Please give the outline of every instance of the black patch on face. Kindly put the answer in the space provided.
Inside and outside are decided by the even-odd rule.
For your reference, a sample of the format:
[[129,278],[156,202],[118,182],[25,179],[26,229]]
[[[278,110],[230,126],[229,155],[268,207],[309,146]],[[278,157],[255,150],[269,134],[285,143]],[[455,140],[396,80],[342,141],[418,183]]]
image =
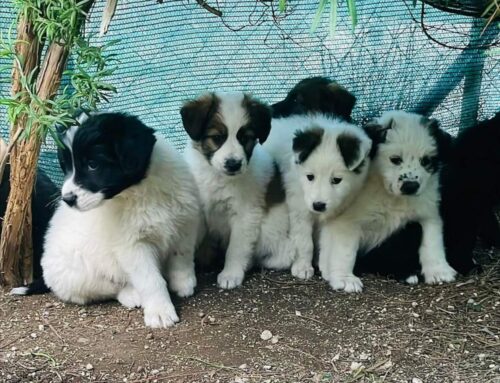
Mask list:
[[321,142],[324,132],[324,130],[320,128],[313,128],[303,131],[297,131],[293,140],[293,151],[298,155],[298,159],[297,163],[301,164],[301,163],[305,162],[310,155]]
[[71,144],[72,155],[68,148],[60,148],[59,153],[61,165],[66,174],[70,174],[74,170],[74,183],[84,189],[94,193],[100,192],[104,194],[105,199],[110,199],[132,185],[140,183],[146,176],[153,148],[156,141],[153,129],[147,127],[136,117],[120,113],[105,113],[89,117],[77,130]]
[[271,128],[272,111],[271,111],[270,107],[265,104],[246,94],[245,93],[242,105],[246,110],[248,115],[248,123],[245,128],[249,129],[253,131],[255,136],[259,141],[262,145],[265,142],[270,132]]
[[293,115],[302,115],[310,113],[321,113],[329,116],[342,118],[347,121],[351,121],[351,113],[356,101],[355,96],[335,82],[325,77],[310,77],[302,80],[292,88],[284,100],[272,105],[273,114],[273,118],[278,118],[287,117]]
[[238,141],[244,149],[245,155],[248,162],[252,155],[255,146],[257,142],[257,137],[256,139],[255,133],[251,127],[245,126],[240,129],[237,133],[236,137]]
[[213,93],[209,93],[189,102],[185,103],[180,112],[185,130],[194,143],[194,147],[202,153],[209,162],[215,153],[224,143],[227,139],[228,134],[227,127],[221,121],[218,114],[220,99]]
[[337,145],[344,161],[345,166],[350,169],[354,164],[359,161],[360,154],[360,147],[361,143],[359,139],[356,137],[346,133],[343,133],[337,137]]
[[285,189],[283,183],[281,171],[276,163],[274,163],[274,173],[272,178],[268,185],[265,198],[266,207],[268,210],[272,207],[285,201],[286,195]]
[[431,156],[424,156],[420,159],[420,163],[423,168],[429,173],[432,174],[436,173],[439,169],[441,162],[439,158],[439,156],[435,155]]

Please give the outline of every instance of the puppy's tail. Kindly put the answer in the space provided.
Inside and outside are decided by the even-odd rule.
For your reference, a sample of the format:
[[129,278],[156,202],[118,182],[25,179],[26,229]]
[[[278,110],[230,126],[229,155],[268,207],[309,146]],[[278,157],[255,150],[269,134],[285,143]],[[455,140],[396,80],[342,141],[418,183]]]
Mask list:
[[10,291],[10,295],[33,295],[44,294],[50,292],[50,290],[46,285],[43,279],[44,278],[40,278],[35,280],[31,283],[26,286],[22,286],[20,287],[14,288]]

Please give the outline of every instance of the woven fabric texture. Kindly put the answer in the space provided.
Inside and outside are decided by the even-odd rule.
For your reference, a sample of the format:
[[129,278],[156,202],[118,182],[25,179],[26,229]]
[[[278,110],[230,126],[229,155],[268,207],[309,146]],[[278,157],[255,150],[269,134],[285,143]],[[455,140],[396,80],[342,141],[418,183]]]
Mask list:
[[[345,86],[357,96],[358,101],[353,117],[359,121],[378,115],[381,111],[394,108],[418,111],[439,119],[443,127],[452,133],[475,120],[489,117],[498,110],[500,103],[500,53],[498,48],[483,50],[484,46],[499,45],[498,24],[483,32],[485,21],[440,11],[426,5],[423,11],[420,1],[415,8],[412,0],[357,0],[358,25],[353,32],[345,0],[339,3],[338,21],[334,37],[330,36],[329,17],[327,9],[314,35],[310,31],[317,5],[316,1],[290,1],[286,13],[279,13],[276,1],[213,0],[207,3],[222,12],[222,18],[210,13],[195,1],[120,0],[108,32],[103,38],[98,36],[104,1],[97,0],[86,27],[94,44],[120,39],[109,51],[118,55],[119,68],[109,80],[119,90],[102,109],[133,113],[165,136],[180,150],[185,146],[186,136],[181,125],[179,110],[184,101],[209,90],[242,90],[250,92],[269,103],[280,100],[295,83],[304,77],[320,75],[328,76]],[[57,182],[62,178],[56,158],[54,144],[48,140],[39,163]],[[0,7],[0,29],[5,35],[14,20],[13,8],[5,0]],[[8,125],[4,111],[0,109],[0,135],[8,138]],[[10,91],[9,78],[3,78],[0,87],[0,94],[5,97]]]

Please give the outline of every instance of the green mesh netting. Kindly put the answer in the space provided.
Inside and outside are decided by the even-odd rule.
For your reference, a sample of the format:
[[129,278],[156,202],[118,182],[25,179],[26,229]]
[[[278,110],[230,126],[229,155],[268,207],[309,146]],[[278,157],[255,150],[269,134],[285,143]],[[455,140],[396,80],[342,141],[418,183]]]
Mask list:
[[[453,132],[479,118],[490,117],[500,106],[500,62],[498,23],[483,33],[484,20],[447,13],[426,6],[423,15],[420,1],[414,9],[412,0],[358,0],[358,25],[353,33],[345,1],[340,3],[336,36],[330,39],[327,11],[315,35],[309,32],[318,1],[289,1],[289,8],[284,15],[277,10],[277,1],[214,0],[207,2],[223,12],[223,17],[216,17],[193,1],[120,0],[105,41],[122,39],[110,50],[117,54],[122,64],[110,80],[119,91],[104,108],[136,114],[147,124],[161,132],[179,149],[183,148],[186,137],[182,129],[179,112],[182,102],[207,90],[246,90],[270,103],[280,100],[298,80],[311,75],[327,75],[350,89],[359,99],[353,116],[359,119],[376,115],[385,109],[401,108],[430,114],[441,121],[444,128]],[[52,142],[47,142],[40,160],[41,166],[57,181],[62,180]],[[93,41],[99,42],[98,34],[104,1],[98,0],[86,28],[88,33],[94,33]],[[6,33],[15,16],[8,1],[4,0],[0,6],[0,29]],[[7,137],[8,129],[4,111],[0,109],[1,135]],[[8,81],[0,86],[0,94],[7,94],[10,88]],[[492,45],[498,48],[484,50],[480,47]]]

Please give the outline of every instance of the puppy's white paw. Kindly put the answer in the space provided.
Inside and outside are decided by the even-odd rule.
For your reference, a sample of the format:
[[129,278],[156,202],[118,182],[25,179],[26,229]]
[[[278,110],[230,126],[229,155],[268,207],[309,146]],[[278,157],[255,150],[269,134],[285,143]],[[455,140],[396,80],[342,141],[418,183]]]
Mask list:
[[422,270],[422,274],[424,275],[425,281],[428,284],[435,284],[443,282],[453,282],[455,279],[457,273],[453,268],[446,263],[442,263],[436,264]]
[[128,308],[132,308],[141,307],[141,299],[139,294],[132,286],[128,285],[126,287],[121,290],[118,294],[117,299],[119,303]]
[[26,286],[20,286],[22,287],[18,287],[11,289],[9,295],[20,295],[22,296],[27,295],[28,291],[28,287]]
[[361,280],[357,277],[353,275],[344,275],[340,276],[336,275],[331,275],[329,279],[329,283],[334,290],[343,290],[349,293],[357,293],[361,292],[363,288],[363,284]]
[[169,285],[170,289],[176,293],[180,297],[188,297],[194,294],[194,290],[197,284],[196,276],[195,276],[194,272],[190,273],[176,273],[170,276],[169,281]]
[[232,289],[241,285],[244,279],[245,274],[243,270],[229,270],[224,269],[217,277],[218,287],[225,289]]
[[306,280],[311,278],[314,274],[314,269],[310,263],[299,260],[295,262],[294,262],[292,266],[291,271],[292,275],[297,278]]
[[174,307],[171,302],[164,302],[157,304],[153,303],[145,307],[144,312],[144,317],[145,325],[149,327],[156,328],[166,328],[172,326],[180,320],[177,315]]
[[415,285],[419,283],[419,280],[417,275],[412,275],[408,277],[407,277],[404,282],[410,285]]

